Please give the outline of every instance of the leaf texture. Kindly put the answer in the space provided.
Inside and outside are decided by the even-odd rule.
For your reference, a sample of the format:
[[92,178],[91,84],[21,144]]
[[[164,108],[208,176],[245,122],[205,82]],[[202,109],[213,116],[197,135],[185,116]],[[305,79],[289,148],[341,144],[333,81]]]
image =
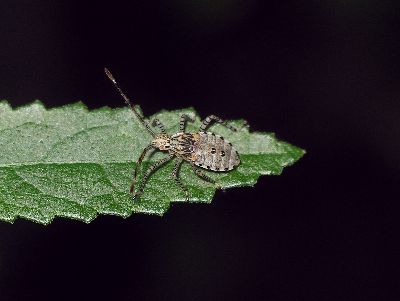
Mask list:
[[[89,111],[84,104],[78,103],[48,110],[38,100],[30,105],[14,109],[5,101],[1,101],[0,109],[0,220],[12,222],[19,217],[47,225],[57,216],[71,218],[89,222],[99,214],[109,214],[127,217],[133,213],[147,213],[161,215],[166,212],[172,202],[185,201],[185,197],[171,176],[173,162],[169,162],[151,176],[141,197],[133,201],[129,189],[135,163],[144,147],[150,143],[152,137],[135,118],[127,108],[110,109],[105,108]],[[223,136],[233,144],[240,154],[241,163],[234,171],[220,173],[204,171],[211,177],[217,180],[223,189],[232,187],[254,185],[260,175],[279,175],[284,167],[292,164],[305,154],[302,149],[276,139],[274,134],[267,133],[249,132],[243,120],[229,122],[240,130],[234,133],[219,125],[212,126],[209,130]],[[181,177],[191,194],[190,201],[210,203],[215,192],[214,186],[198,178],[193,172],[189,165],[184,163],[181,169]],[[161,111],[148,119],[158,118],[163,122],[169,134],[178,132],[179,118],[182,113],[195,114],[196,121],[187,125],[187,132],[197,132],[201,123],[200,118],[192,108],[173,111]],[[145,170],[152,162],[164,156],[164,153],[157,152],[145,160],[141,171]]]

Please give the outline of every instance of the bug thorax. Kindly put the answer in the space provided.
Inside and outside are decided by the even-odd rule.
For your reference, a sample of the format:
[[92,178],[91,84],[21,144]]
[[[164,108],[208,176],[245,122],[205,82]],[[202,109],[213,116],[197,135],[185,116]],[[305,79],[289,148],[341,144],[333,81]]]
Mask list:
[[171,137],[165,134],[159,134],[153,139],[151,143],[153,147],[157,148],[161,150],[169,150],[171,146]]

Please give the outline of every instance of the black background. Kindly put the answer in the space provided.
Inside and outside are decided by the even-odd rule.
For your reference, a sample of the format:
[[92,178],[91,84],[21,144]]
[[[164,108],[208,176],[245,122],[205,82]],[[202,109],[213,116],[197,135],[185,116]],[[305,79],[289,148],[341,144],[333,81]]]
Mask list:
[[306,156],[278,177],[262,177],[254,188],[231,189],[224,193],[218,192],[212,204],[173,204],[164,217],[137,215],[126,219],[110,216],[100,216],[90,224],[58,218],[47,227],[19,219],[14,224],[0,223],[0,300],[161,300],[399,300],[395,294],[400,276],[392,258],[399,250],[392,241],[398,240],[398,196],[394,192],[399,180],[400,15],[394,4],[386,1],[334,1],[181,0],[84,2],[78,1],[30,1],[2,0],[0,6],[0,98],[9,100],[14,107],[39,99],[49,108],[82,100],[90,108],[123,106],[122,102],[104,75],[102,67],[109,67],[129,95],[142,105],[146,116],[161,110],[194,106],[203,118],[213,113],[227,119],[246,118],[254,130],[276,132],[278,137],[308,150]]

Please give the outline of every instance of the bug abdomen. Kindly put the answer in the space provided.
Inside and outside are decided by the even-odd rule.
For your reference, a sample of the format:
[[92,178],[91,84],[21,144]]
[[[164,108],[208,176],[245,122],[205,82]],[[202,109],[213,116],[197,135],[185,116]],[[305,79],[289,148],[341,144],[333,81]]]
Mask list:
[[194,147],[195,157],[196,159],[194,163],[196,165],[203,168],[215,171],[228,171],[232,169],[240,163],[239,155],[235,148],[227,141],[221,136],[208,132],[199,132],[199,140],[195,143]]

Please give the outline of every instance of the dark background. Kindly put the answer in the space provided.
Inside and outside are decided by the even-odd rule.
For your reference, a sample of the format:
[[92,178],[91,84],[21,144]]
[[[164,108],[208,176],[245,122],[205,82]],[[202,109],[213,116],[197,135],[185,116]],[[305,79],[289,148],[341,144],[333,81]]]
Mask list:
[[120,107],[123,103],[103,74],[103,67],[108,66],[129,95],[142,105],[146,116],[163,109],[174,109],[192,106],[204,117],[213,113],[227,119],[246,118],[254,130],[276,132],[278,137],[308,150],[306,156],[278,177],[262,177],[254,188],[231,189],[224,193],[218,192],[212,204],[174,204],[164,217],[136,215],[126,219],[110,216],[100,216],[90,224],[58,218],[47,227],[18,219],[14,224],[0,223],[0,300],[151,300],[155,299],[186,300],[399,300],[395,290],[399,285],[399,271],[391,258],[400,251],[392,242],[399,239],[399,196],[395,194],[395,184],[399,185],[400,17],[395,3],[375,0],[268,1],[210,0],[116,1],[85,3],[81,1],[30,1],[2,0],[0,4],[0,98],[9,100],[14,107],[40,99],[48,108],[83,100],[91,109],[103,106]]

